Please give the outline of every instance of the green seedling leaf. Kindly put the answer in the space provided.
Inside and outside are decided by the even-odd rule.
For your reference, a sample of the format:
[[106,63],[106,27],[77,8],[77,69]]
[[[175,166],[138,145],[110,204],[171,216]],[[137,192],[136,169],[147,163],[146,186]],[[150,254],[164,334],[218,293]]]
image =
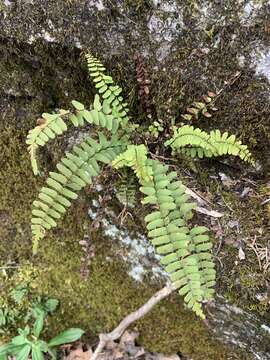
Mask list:
[[43,360],[44,358],[44,356],[41,349],[41,344],[39,343],[35,344],[33,344],[32,347],[32,360]]
[[26,336],[22,335],[19,335],[15,337],[11,340],[12,345],[19,346],[25,344],[27,341]]
[[41,310],[34,324],[33,330],[33,334],[38,338],[39,337],[41,332],[43,328],[45,315],[46,315],[44,311]]
[[11,295],[13,299],[17,304],[21,303],[21,302],[24,297],[28,292],[27,286],[23,284],[18,286],[13,290],[12,289]]
[[28,344],[26,345],[21,349],[16,358],[16,360],[27,360],[29,356],[31,349],[31,345]]
[[15,355],[20,352],[22,348],[23,348],[25,344],[17,346],[18,345],[13,345],[10,341],[10,343],[0,346],[0,356],[2,355],[4,356],[9,354],[11,355]]
[[50,313],[54,312],[59,304],[59,301],[56,299],[48,299],[45,303],[45,310],[49,313]]
[[50,348],[51,347],[52,347],[68,343],[73,342],[79,339],[84,333],[85,332],[81,329],[77,328],[71,328],[61,333],[57,336],[50,340],[48,344]]
[[4,344],[0,346],[0,357],[2,356],[6,356],[7,353],[8,355],[8,351],[10,347],[10,344]]

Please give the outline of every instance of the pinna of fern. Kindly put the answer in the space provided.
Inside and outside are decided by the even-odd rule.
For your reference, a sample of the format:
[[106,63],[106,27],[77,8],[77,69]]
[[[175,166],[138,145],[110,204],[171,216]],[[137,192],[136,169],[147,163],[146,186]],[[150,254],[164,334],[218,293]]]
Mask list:
[[[215,281],[215,270],[207,228],[202,226],[189,227],[188,223],[195,205],[189,201],[184,185],[177,178],[176,172],[170,172],[168,166],[150,158],[145,144],[134,145],[130,140],[132,132],[137,127],[129,123],[128,108],[121,95],[122,89],[114,84],[112,77],[105,74],[105,69],[101,62],[90,54],[86,54],[86,58],[89,74],[98,92],[94,99],[93,105],[88,109],[78,101],[72,101],[73,110],[61,110],[55,114],[43,114],[36,127],[28,132],[27,141],[34,173],[38,174],[37,157],[38,149],[66,131],[69,125],[77,127],[89,124],[98,129],[97,135],[89,136],[62,157],[56,166],[56,170],[51,172],[33,204],[32,216],[33,250],[37,251],[39,241],[45,237],[47,231],[57,226],[57,221],[64,215],[71,204],[78,196],[79,191],[91,183],[93,178],[101,173],[105,166],[112,166],[115,170],[125,167],[132,168],[140,185],[140,190],[144,197],[142,203],[152,210],[145,218],[148,237],[161,258],[161,263],[164,267],[174,287],[184,298],[185,304],[203,319],[202,303],[213,297]],[[222,134],[217,130],[207,133],[190,125],[174,128],[174,135],[164,144],[171,147],[174,152],[181,151],[191,156],[212,157],[228,154],[238,156],[245,161],[252,162],[252,157],[246,146],[236,139],[234,135]]]
[[226,132],[221,134],[220,130],[212,130],[209,134],[201,129],[188,125],[185,125],[179,128],[174,127],[174,133],[172,137],[165,142],[165,146],[170,146],[174,152],[180,151],[181,152],[192,157],[197,157],[201,158],[206,157],[216,157],[226,155],[238,156],[244,161],[254,164],[254,161],[251,154],[246,145],[237,140],[235,135],[230,135]]

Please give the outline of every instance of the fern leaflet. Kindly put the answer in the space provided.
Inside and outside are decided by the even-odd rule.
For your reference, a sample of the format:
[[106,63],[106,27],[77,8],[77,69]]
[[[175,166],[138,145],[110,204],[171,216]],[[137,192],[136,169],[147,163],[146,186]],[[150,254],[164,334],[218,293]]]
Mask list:
[[134,207],[136,202],[136,181],[135,183],[136,178],[133,172],[130,170],[131,171],[126,171],[122,172],[121,177],[121,178],[116,184],[116,196],[120,203],[121,203],[126,207]]
[[112,165],[117,169],[127,166],[132,168],[135,171],[136,175],[140,181],[146,180],[150,180],[152,175],[152,171],[151,167],[147,163],[147,150],[145,145],[128,145],[126,151],[118,156],[113,162]]

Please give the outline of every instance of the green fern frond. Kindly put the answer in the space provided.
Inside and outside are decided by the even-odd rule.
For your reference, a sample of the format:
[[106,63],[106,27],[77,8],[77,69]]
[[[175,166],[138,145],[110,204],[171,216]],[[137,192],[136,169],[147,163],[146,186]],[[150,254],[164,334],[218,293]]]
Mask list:
[[66,154],[57,165],[57,172],[50,172],[50,175],[46,182],[46,186],[42,187],[38,196],[39,199],[33,202],[32,218],[33,248],[34,252],[36,252],[39,240],[45,236],[45,232],[53,227],[57,226],[56,221],[61,218],[71,204],[71,200],[77,199],[77,194],[82,188],[91,183],[93,176],[98,176],[101,170],[99,163],[104,164],[110,164],[123,149],[124,145],[122,141],[115,137],[108,141],[102,133],[99,133],[99,143],[90,137],[86,138],[79,146],[74,146],[71,152]]
[[120,120],[112,114],[112,111],[110,107],[104,109],[104,107],[100,100],[99,95],[96,95],[94,100],[93,109],[88,111],[83,104],[75,100],[71,101],[74,108],[74,111],[61,110],[56,114],[50,114],[46,113],[42,114],[42,119],[38,119],[38,125],[33,129],[29,131],[26,142],[29,145],[28,150],[30,154],[32,168],[35,175],[38,175],[38,168],[36,155],[39,147],[45,146],[48,141],[55,138],[56,136],[61,135],[67,130],[70,123],[76,127],[84,126],[86,124],[91,124],[96,125],[109,131],[113,134],[115,134],[119,127]]
[[176,173],[171,173],[167,174],[167,167],[156,161],[148,160],[152,166],[153,174],[152,182],[142,182],[142,186],[140,189],[146,196],[143,201],[144,204],[151,204],[155,207],[155,211],[145,217],[147,225],[148,235],[152,243],[156,248],[157,253],[163,256],[161,261],[169,275],[174,287],[179,290],[179,294],[183,296],[187,306],[193,310],[199,316],[204,318],[201,303],[210,299],[214,292],[213,287],[215,283],[215,276],[214,265],[211,254],[209,252],[212,246],[207,235],[203,233],[208,229],[201,227],[195,227],[190,231],[187,225],[187,220],[192,217],[192,210],[195,204],[187,202],[188,198],[185,192],[185,188],[180,181],[172,181],[176,177]]
[[[147,159],[147,148],[143,145],[132,145],[123,153],[116,158],[113,163],[114,167],[119,168],[125,166],[131,167],[135,172],[141,184],[140,190],[146,196],[143,200],[143,204],[150,204],[155,207],[155,211],[145,217],[148,232],[148,236],[151,242],[156,248],[157,253],[163,256],[161,261],[169,275],[174,287],[179,290],[179,294],[183,295],[188,307],[195,311],[198,316],[204,318],[201,303],[210,299],[214,291],[213,287],[215,283],[215,273],[213,260],[209,251],[212,245],[209,240],[208,236],[204,234],[206,228],[201,227],[195,228],[190,232],[186,222],[191,218],[195,204],[188,202],[188,195],[186,194],[184,185],[179,181],[173,181],[178,175],[174,172],[168,173],[168,167],[161,164],[157,161]],[[142,172],[141,168],[148,169]],[[140,152],[140,156],[136,155]]]
[[118,156],[111,165],[117,169],[127,166],[133,169],[137,176],[140,181],[146,180],[150,180],[152,176],[152,171],[151,167],[147,164],[147,148],[143,145],[128,145],[126,151]]
[[[239,156],[243,160],[247,162],[254,163],[254,161],[246,145],[243,145],[240,140],[239,142],[234,135],[229,136],[227,132],[221,134],[219,130],[213,130],[209,134],[202,130],[189,125],[185,125],[179,128],[174,128],[174,133],[173,137],[165,142],[165,146],[169,146],[175,151],[183,151],[187,153],[192,156],[198,156],[215,157],[224,155],[229,154],[227,155]],[[190,150],[181,150],[187,146],[191,146]]]
[[[215,284],[215,279],[216,273],[214,269],[214,264],[211,253],[212,244],[209,239],[208,233],[208,228],[202,226],[198,226],[192,228],[189,233],[190,238],[188,248],[189,254],[196,254],[196,260],[198,264],[201,275],[202,273],[201,281],[202,279],[201,286],[203,291],[202,296],[203,301],[207,301],[212,298],[214,292],[213,288]],[[174,218],[176,216],[178,211],[178,218],[185,218],[185,222],[193,217],[192,211],[194,207],[194,204],[188,202],[188,196],[185,192],[186,188],[180,181],[175,181],[170,183],[168,187],[172,192],[176,206],[176,209],[173,214]],[[172,179],[177,177],[177,173],[173,172],[168,174],[168,178]]]
[[226,132],[222,134],[221,134],[220,130],[214,130],[210,132],[209,141],[210,139],[211,144],[217,148],[217,156],[221,156],[227,154],[235,156],[239,156],[243,161],[254,163],[254,161],[251,154],[248,149],[247,145],[243,145],[240,141],[236,140],[236,136],[234,135],[230,135]]
[[85,56],[87,62],[89,74],[93,81],[97,90],[103,99],[103,106],[111,108],[113,116],[121,120],[122,125],[126,125],[129,119],[128,114],[128,104],[123,102],[123,98],[120,94],[122,93],[122,88],[115,84],[111,76],[106,75],[104,72],[106,70],[102,63],[98,59],[91,55],[88,52]]

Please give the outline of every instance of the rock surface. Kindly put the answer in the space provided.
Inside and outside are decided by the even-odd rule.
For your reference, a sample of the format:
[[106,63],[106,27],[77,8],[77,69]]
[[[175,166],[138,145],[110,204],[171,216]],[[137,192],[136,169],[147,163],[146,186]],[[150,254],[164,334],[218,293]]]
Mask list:
[[[0,248],[1,265],[17,262],[22,265],[22,274],[29,277],[40,293],[56,294],[63,305],[58,321],[74,325],[74,314],[78,325],[84,324],[88,331],[98,332],[113,326],[130,310],[135,308],[141,299],[137,296],[140,291],[145,300],[154,290],[140,283],[151,270],[155,281],[163,281],[162,273],[143,234],[134,231],[133,220],[127,221],[129,228],[120,229],[114,214],[119,212],[119,204],[113,208],[108,208],[100,234],[94,239],[88,232],[90,221],[99,205],[91,203],[94,193],[89,191],[78,202],[64,221],[66,225],[54,232],[43,247],[39,259],[29,256],[31,249],[29,227],[31,203],[42,182],[33,178],[24,141],[26,133],[34,124],[40,113],[67,106],[73,98],[86,102],[92,91],[80,55],[81,50],[88,49],[104,61],[108,69],[123,87],[131,105],[132,114],[139,118],[139,109],[135,83],[134,53],[138,51],[145,56],[152,82],[151,95],[157,118],[162,120],[174,117],[179,121],[179,115],[190,103],[208,92],[226,87],[216,104],[219,110],[210,120],[200,120],[199,126],[206,129],[218,128],[237,134],[243,142],[248,144],[257,160],[256,170],[237,167],[231,176],[237,176],[240,169],[244,176],[252,176],[260,185],[265,184],[270,164],[267,150],[270,145],[269,97],[270,93],[270,23],[269,18],[270,6],[268,1],[229,1],[225,3],[207,1],[95,0],[43,1],[39,0],[11,1],[0,1],[0,42],[1,54],[0,97],[1,161]],[[216,306],[209,308],[210,331],[181,306],[178,298],[167,301],[156,310],[151,317],[138,325],[142,338],[150,350],[180,352],[195,359],[269,359],[269,332],[267,311],[262,312],[263,318],[251,313],[252,306],[262,309],[262,303],[254,299],[261,292],[266,292],[267,273],[262,277],[255,264],[257,258],[248,252],[248,265],[236,265],[238,245],[222,253],[225,269],[224,279],[220,281],[219,292],[232,302],[217,297]],[[227,230],[247,245],[255,227],[261,228],[264,245],[269,239],[269,217],[260,206],[260,197],[254,206],[237,198],[230,203],[234,216],[239,216],[240,229]],[[80,281],[81,249],[79,242],[87,236],[91,239],[91,252],[98,254],[88,266],[89,276],[86,282]],[[59,157],[58,142],[42,154],[45,172],[53,167]],[[232,86],[225,85],[238,71],[242,74]],[[237,211],[250,206],[250,213],[241,218]],[[221,343],[233,344],[242,351],[236,353]],[[115,298],[115,287],[121,288],[121,294]],[[237,299],[231,296],[231,292],[241,294]],[[28,270],[30,261],[35,271]],[[246,280],[255,281],[253,288]],[[259,275],[250,280],[250,273]],[[225,227],[229,215],[221,225]],[[251,223],[246,230],[244,222]],[[58,327],[52,323],[52,332]],[[75,133],[73,141],[80,135]]]

